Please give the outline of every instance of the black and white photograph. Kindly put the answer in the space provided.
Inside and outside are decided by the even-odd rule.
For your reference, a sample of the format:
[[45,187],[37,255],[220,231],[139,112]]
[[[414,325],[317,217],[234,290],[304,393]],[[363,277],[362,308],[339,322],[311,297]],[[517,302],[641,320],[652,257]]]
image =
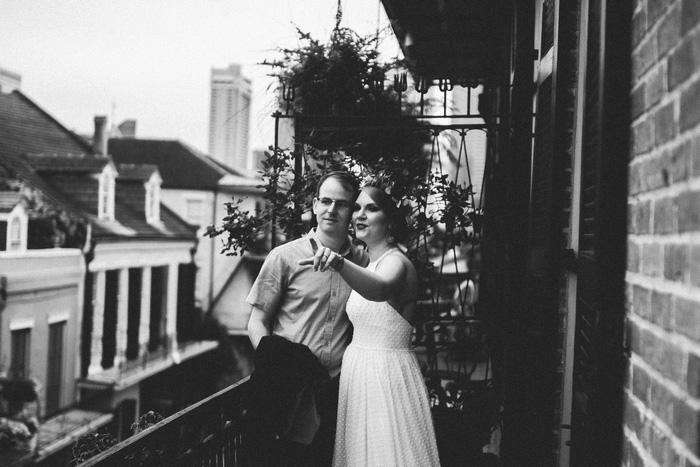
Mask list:
[[700,0],[0,0],[0,467],[700,467]]

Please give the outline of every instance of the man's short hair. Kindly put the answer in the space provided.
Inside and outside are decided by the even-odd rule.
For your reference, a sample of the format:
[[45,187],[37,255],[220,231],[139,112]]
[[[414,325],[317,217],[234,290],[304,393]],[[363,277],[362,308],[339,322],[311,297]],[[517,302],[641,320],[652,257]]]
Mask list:
[[317,184],[316,189],[316,197],[319,197],[321,187],[325,181],[332,178],[337,180],[344,188],[353,193],[353,200],[355,200],[359,194],[359,181],[351,172],[345,171],[331,171],[322,175]]

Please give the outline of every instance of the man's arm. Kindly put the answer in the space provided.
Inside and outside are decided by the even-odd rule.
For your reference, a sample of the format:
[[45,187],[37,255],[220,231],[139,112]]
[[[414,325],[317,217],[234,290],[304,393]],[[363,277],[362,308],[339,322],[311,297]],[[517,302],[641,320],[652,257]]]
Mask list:
[[249,338],[255,350],[263,336],[266,336],[271,334],[272,315],[252,305],[252,309],[247,328]]

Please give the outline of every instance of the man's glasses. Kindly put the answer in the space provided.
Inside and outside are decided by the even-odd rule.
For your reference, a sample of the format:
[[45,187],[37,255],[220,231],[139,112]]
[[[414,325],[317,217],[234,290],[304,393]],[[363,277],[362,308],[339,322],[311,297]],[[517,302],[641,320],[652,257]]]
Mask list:
[[326,197],[316,198],[319,203],[325,208],[330,208],[334,203],[336,208],[336,209],[344,211],[350,208],[350,202],[346,200],[340,199],[334,199]]

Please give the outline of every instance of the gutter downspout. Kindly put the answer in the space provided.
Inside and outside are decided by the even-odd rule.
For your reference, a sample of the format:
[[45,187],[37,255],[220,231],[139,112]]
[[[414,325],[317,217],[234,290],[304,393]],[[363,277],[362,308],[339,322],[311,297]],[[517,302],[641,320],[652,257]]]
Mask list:
[[[216,253],[215,252],[215,247],[216,241],[212,237],[212,244],[210,248],[210,267],[209,280],[208,301],[209,299],[207,314],[208,315],[213,312],[214,300],[214,286],[215,264]],[[216,209],[218,201],[219,189],[218,181],[215,189],[214,187],[213,194],[214,194],[212,204],[211,225],[216,225]]]
[[[80,317],[79,328],[79,344],[78,361],[76,366],[79,379],[83,377],[83,356],[87,351],[87,364],[89,364],[89,356],[90,347],[86,350],[83,346],[90,345],[90,340],[86,338],[88,333],[85,327],[86,316],[91,312],[94,299],[93,295],[93,288],[92,277],[89,269],[89,265],[94,258],[95,242],[92,236],[92,224],[88,222],[85,243],[82,250],[84,261],[83,296],[82,313]],[[80,391],[77,396],[80,398]],[[87,368],[85,368],[85,373],[87,372]]]

